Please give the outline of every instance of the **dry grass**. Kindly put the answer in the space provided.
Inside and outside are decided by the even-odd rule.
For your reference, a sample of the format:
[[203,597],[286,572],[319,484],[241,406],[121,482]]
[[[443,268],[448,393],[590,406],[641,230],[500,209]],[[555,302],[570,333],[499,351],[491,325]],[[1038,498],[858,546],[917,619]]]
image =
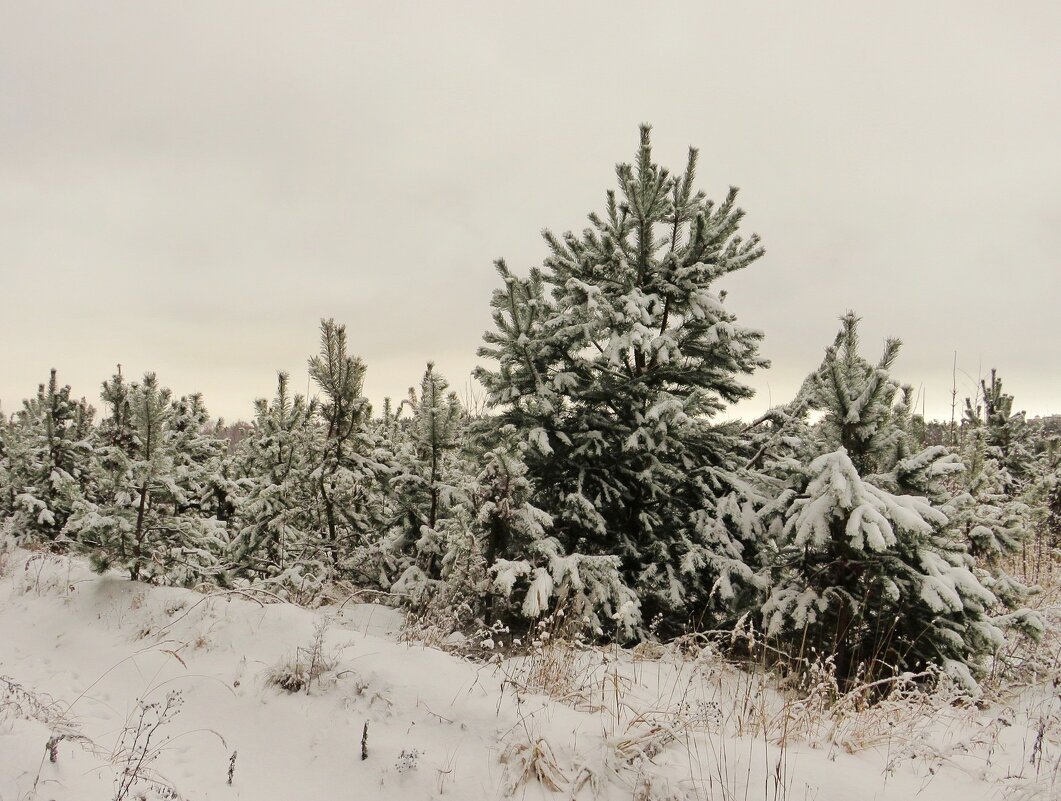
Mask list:
[[550,791],[559,792],[568,785],[569,779],[560,767],[550,744],[543,737],[533,737],[528,734],[527,738],[511,740],[501,754],[500,761],[505,767],[505,797],[513,797],[520,786],[536,780]]
[[50,730],[51,734],[46,747],[47,755],[51,762],[57,761],[56,749],[60,742],[67,741],[74,743],[99,756],[105,753],[87,737],[83,735],[79,725],[69,718],[68,712],[63,705],[29,690],[10,677],[0,676],[0,723],[6,718],[17,718],[33,721],[44,725]]
[[309,646],[297,648],[293,656],[283,659],[267,671],[266,684],[292,694],[302,692],[309,694],[314,684],[321,687],[328,678],[333,678],[338,662],[338,656],[324,652],[324,645],[327,629],[327,620],[322,618],[314,628],[314,637]]
[[[927,783],[944,766],[1001,782],[1015,798],[1051,797],[1061,786],[1061,618],[1056,586],[1034,597],[1049,627],[1043,642],[1022,641],[998,657],[996,671],[985,683],[985,697],[976,702],[945,675],[924,673],[855,682],[845,689],[837,680],[831,658],[818,658],[805,670],[776,671],[777,662],[735,662],[725,657],[728,643],[715,644],[704,636],[688,637],[665,645],[648,643],[631,650],[590,646],[579,640],[553,634],[555,623],[545,620],[520,652],[496,663],[505,687],[515,693],[522,709],[530,707],[525,698],[539,693],[572,707],[600,714],[600,753],[589,753],[583,744],[562,752],[521,734],[514,749],[531,764],[541,761],[551,783],[570,776],[564,787],[570,797],[600,797],[616,782],[628,786],[635,798],[719,798],[731,801],[761,798],[777,801],[796,797],[794,746],[823,750],[828,757],[871,750],[880,754],[885,776],[905,765],[919,766]],[[687,779],[676,787],[658,766],[659,761],[687,763]],[[1008,748],[1007,764],[1022,763],[1025,769],[991,773]],[[1033,733],[1022,745],[1013,738],[1002,741],[1009,730]],[[530,768],[519,774],[528,780],[538,775]],[[768,653],[761,643],[752,652]]]

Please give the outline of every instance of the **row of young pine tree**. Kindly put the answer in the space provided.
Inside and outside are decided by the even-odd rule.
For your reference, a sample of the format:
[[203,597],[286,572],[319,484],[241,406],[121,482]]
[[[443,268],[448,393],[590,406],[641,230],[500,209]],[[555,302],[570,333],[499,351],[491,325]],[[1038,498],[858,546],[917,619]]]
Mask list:
[[122,568],[135,580],[202,586],[257,586],[301,603],[320,601],[337,587],[379,594],[457,630],[501,621],[520,627],[561,609],[569,626],[615,641],[753,626],[790,657],[830,654],[839,680],[940,667],[970,688],[1010,636],[1039,635],[1042,621],[1027,609],[1029,562],[1053,557],[1061,528],[1061,476],[1057,438],[1014,411],[995,374],[967,404],[963,425],[943,430],[943,442],[927,445],[925,424],[911,409],[912,393],[891,375],[900,344],[891,339],[875,362],[861,353],[856,316],[847,314],[834,341],[793,400],[749,424],[718,421],[725,407],[752,394],[741,378],[768,364],[757,352],[762,333],[739,325],[714,282],[764,254],[757,237],[742,238],[735,189],[718,205],[694,188],[696,150],[678,175],[655,164],[646,126],[634,163],[617,166],[618,185],[581,235],[545,233],[551,256],[523,279],[498,262],[501,284],[491,301],[495,323],[479,353],[491,363],[475,375],[487,392],[488,414],[471,414],[429,363],[418,390],[375,416],[362,391],[365,365],[350,353],[344,326],[324,320],[320,352],[308,361],[317,397],[295,395],[281,373],[274,399],[256,401],[253,421],[235,438],[210,418],[200,395],[175,398],[152,373],[133,383],[119,373],[103,383],[101,414],[52,376],[0,429],[0,519],[9,539],[87,554],[98,569]]

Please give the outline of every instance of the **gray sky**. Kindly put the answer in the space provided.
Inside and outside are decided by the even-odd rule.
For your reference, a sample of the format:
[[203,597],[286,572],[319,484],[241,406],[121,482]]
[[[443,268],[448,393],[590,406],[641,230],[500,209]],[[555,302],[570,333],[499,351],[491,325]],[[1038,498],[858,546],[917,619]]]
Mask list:
[[740,185],[748,226],[764,239],[768,256],[724,284],[741,323],[765,330],[764,352],[775,366],[752,380],[760,395],[737,411],[747,415],[790,398],[803,376],[817,365],[845,309],[861,313],[867,354],[875,357],[886,334],[906,342],[896,373],[901,380],[925,387],[929,416],[948,417],[953,352],[958,351],[960,395],[971,391],[976,373],[996,365],[1018,405],[1033,414],[1061,411],[1059,254],[1061,247],[1061,3],[689,3],[655,7],[623,3],[61,3],[0,1],[0,404],[9,413],[57,366],[62,380],[97,403],[99,384],[120,361],[129,374],[152,369],[178,393],[202,390],[213,414],[248,418],[253,397],[271,395],[277,369],[287,369],[301,388],[321,316],[347,322],[353,349],[367,361],[369,396],[402,395],[431,358],[462,392],[488,319],[495,257],[524,272],[546,255],[539,229],[579,230],[613,183],[613,164],[633,157],[639,121],[652,122],[658,160],[680,169],[689,143],[701,147],[700,186],[715,198]]

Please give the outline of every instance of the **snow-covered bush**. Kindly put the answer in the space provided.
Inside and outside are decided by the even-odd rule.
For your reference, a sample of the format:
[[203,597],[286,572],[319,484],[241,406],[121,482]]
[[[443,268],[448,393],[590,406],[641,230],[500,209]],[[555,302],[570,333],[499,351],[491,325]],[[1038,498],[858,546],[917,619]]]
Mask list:
[[487,453],[485,466],[479,477],[477,522],[490,580],[488,589],[493,599],[491,610],[494,617],[508,612],[532,621],[561,608],[574,625],[598,635],[632,637],[641,623],[640,601],[635,593],[624,581],[618,556],[566,552],[558,538],[552,535],[553,517],[534,505],[526,465],[519,452],[527,447],[512,440],[518,435],[512,428],[502,431],[502,443]]
[[559,541],[554,537],[545,537],[535,543],[524,560],[499,560],[491,566],[492,590],[501,597],[516,603],[523,617],[534,620],[556,609],[563,610],[578,626],[598,636],[618,634],[621,639],[633,638],[641,621],[640,603],[635,592],[622,582],[619,557],[563,553]]

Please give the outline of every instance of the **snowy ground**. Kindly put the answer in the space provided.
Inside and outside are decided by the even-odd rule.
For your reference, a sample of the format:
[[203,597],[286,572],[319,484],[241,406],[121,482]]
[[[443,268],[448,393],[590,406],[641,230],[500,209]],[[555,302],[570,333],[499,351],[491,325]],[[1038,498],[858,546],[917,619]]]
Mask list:
[[[759,679],[735,670],[708,653],[579,651],[546,645],[535,658],[480,665],[426,646],[399,642],[400,617],[388,608],[366,605],[314,611],[230,595],[202,596],[189,591],[138,585],[117,576],[96,577],[81,561],[16,551],[0,559],[0,801],[162,798],[265,801],[305,799],[686,799],[785,799],[819,801],[926,799],[1061,798],[1057,774],[1061,703],[1056,686],[1033,688],[1011,702],[984,710],[940,704],[894,706],[827,716],[811,705],[786,704]],[[289,693],[269,682],[283,665],[308,665],[323,622],[322,674],[307,692]],[[367,723],[367,759],[361,759],[361,741]],[[534,692],[547,684],[558,699]],[[231,786],[227,782],[232,754],[236,753]],[[156,727],[167,700],[172,708]]]

